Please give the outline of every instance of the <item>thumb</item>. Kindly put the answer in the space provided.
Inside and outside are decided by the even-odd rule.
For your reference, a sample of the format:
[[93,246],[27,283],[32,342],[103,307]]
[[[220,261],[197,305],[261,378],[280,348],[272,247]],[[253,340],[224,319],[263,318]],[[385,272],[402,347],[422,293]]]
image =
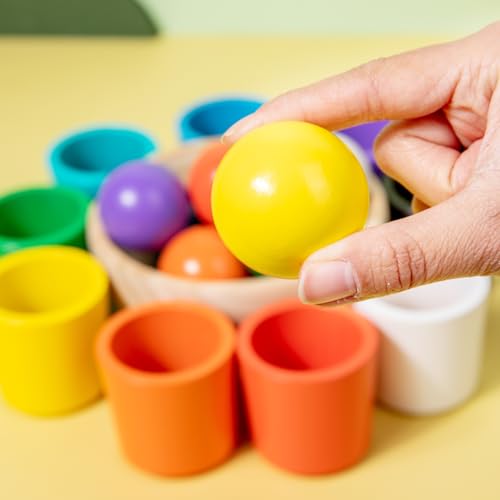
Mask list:
[[302,268],[299,286],[299,295],[304,302],[316,304],[336,304],[404,290],[417,285],[454,277],[494,273],[499,267],[498,217],[493,213],[481,213],[481,206],[488,208],[489,204],[477,198],[485,194],[475,191],[469,192],[464,191],[444,202],[412,216],[359,232],[314,253],[307,259]]

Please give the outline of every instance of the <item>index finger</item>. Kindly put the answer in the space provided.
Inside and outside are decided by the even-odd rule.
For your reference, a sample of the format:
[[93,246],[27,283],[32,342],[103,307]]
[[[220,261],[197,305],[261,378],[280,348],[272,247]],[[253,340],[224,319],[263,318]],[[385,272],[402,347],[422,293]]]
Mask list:
[[240,121],[228,130],[223,138],[224,142],[231,143],[252,129],[270,122],[286,120],[298,120],[314,123],[330,130],[335,130],[360,123],[381,119],[409,119],[427,115],[438,110],[449,101],[459,74],[459,69],[454,61],[453,52],[456,51],[455,45],[448,43],[423,48],[386,58],[377,59],[343,73],[301,88],[290,91],[263,105],[259,110]]

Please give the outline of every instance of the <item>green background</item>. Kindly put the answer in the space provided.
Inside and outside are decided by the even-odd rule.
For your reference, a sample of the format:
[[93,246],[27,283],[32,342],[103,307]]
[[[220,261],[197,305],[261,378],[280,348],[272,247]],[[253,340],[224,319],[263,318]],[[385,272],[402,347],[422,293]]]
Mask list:
[[324,34],[388,34],[462,33],[476,30],[500,17],[500,0],[428,0],[408,1],[386,0],[246,0],[140,0],[166,32],[173,34]]
[[0,0],[0,33],[13,34],[52,34],[145,36],[152,35],[159,31],[168,35],[307,35],[372,35],[431,34],[458,35],[474,31],[491,22],[500,18],[500,0],[421,0],[410,2],[403,2],[395,0],[349,0],[345,2],[336,0],[178,0],[128,0]]

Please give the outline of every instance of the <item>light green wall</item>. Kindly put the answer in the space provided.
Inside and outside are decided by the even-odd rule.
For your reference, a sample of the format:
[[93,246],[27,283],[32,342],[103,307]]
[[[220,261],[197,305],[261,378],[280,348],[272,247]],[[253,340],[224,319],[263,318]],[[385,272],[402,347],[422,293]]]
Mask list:
[[140,0],[164,31],[171,34],[316,34],[320,35],[331,34],[427,34],[458,34],[473,31],[495,20],[500,20],[500,0],[417,0],[413,1],[395,0],[245,0]]

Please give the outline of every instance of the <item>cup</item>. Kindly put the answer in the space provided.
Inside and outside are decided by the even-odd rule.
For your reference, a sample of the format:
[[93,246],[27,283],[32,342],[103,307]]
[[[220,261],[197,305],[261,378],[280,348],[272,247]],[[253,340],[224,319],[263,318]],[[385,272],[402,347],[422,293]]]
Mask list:
[[251,434],[256,447],[268,460],[285,469],[299,474],[325,474],[345,468],[359,461],[366,453],[370,443],[376,375],[376,358],[378,343],[378,332],[370,323],[347,307],[327,309],[301,304],[296,298],[273,304],[260,310],[243,321],[240,327],[237,349]]
[[44,187],[19,190],[0,197],[0,256],[23,248],[46,245],[69,245],[85,248],[85,239],[84,235],[86,215],[88,206],[88,198],[80,192],[69,188],[59,187]]
[[28,249],[7,255],[0,259],[0,383],[5,399],[13,406],[27,413],[43,416],[62,414],[77,409],[97,398],[100,392],[100,386],[92,349],[95,337],[108,312],[108,283],[106,274],[98,262],[88,252],[72,247],[48,246]]
[[487,311],[487,299],[492,284],[489,277],[474,277],[442,281],[385,297],[368,300],[355,305],[356,310],[378,326],[382,334],[378,396],[381,402],[400,412],[416,415],[430,415],[450,410],[468,399],[477,387],[483,351],[483,341]]
[[52,175],[57,184],[72,187],[81,191],[90,197],[94,197],[106,176],[116,167],[128,161],[145,157],[156,150],[156,142],[148,134],[132,128],[110,127],[92,128],[76,131],[65,136],[58,140],[49,152],[48,161]]
[[227,317],[215,310],[197,303],[172,301],[156,303],[120,311],[107,322],[99,334],[96,347],[97,356],[123,450],[130,461],[140,468],[159,475],[174,476],[193,474],[211,468],[225,460],[233,451],[236,441],[236,417],[234,359],[234,327]]
[[176,125],[178,136],[181,142],[203,137],[220,136],[232,125],[244,117],[256,111],[263,103],[261,99],[233,96],[235,97],[214,97],[201,102],[196,103],[183,110],[178,119]]

